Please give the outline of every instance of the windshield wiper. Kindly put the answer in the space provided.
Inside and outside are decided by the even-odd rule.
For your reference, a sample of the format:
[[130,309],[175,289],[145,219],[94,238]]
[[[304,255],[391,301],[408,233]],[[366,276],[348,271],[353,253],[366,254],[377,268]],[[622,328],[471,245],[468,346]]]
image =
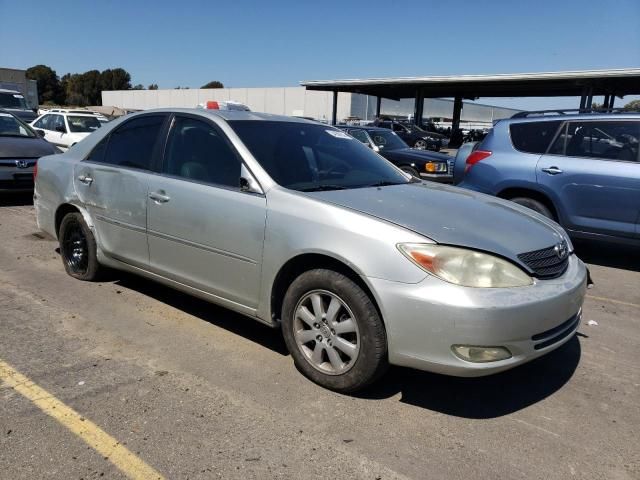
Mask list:
[[319,191],[339,190],[343,190],[347,188],[345,186],[330,184],[320,184],[318,185],[317,185],[300,189],[300,191],[306,192]]
[[362,187],[381,187],[386,186],[401,185],[405,183],[387,181],[381,181],[379,182],[365,185]]

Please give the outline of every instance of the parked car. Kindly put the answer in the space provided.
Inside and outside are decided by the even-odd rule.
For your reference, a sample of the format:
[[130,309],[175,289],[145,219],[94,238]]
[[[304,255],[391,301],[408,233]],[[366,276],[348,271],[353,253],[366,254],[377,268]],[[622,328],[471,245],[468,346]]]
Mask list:
[[353,392],[379,378],[389,363],[454,375],[477,376],[505,370],[552,351],[570,339],[578,328],[587,279],[586,267],[574,254],[569,238],[558,224],[514,203],[410,177],[342,130],[310,121],[252,112],[173,109],[140,112],[111,122],[64,154],[45,157],[39,162],[34,199],[38,227],[58,238],[63,265],[70,276],[83,280],[96,280],[104,267],[127,270],[200,297],[280,329],[297,367],[314,382],[336,391]]
[[452,171],[453,159],[447,155],[419,150],[410,148],[396,133],[384,128],[375,127],[339,126],[352,136],[387,159],[404,171],[416,177],[434,181],[451,183],[453,176]]
[[39,157],[57,153],[55,147],[41,138],[33,129],[14,115],[4,110],[0,110],[0,192],[27,192],[33,190],[33,170]]
[[65,113],[67,112],[53,113],[49,112],[39,117],[30,124],[35,128],[44,131],[44,138],[64,151],[77,143],[102,126],[102,122],[93,113]]
[[0,89],[0,108],[16,116],[27,123],[35,119],[37,116],[35,112],[27,106],[25,98],[21,92],[14,90]]
[[498,122],[485,138],[465,160],[466,172],[460,186],[469,189],[512,200],[560,223],[572,236],[640,244],[640,161],[638,143],[640,136],[640,114],[611,113],[607,114],[585,113],[538,116],[522,116]]
[[93,115],[102,123],[106,123],[110,120],[102,114],[98,112],[85,109],[77,109],[57,108],[53,108],[48,110],[42,109],[38,111],[43,113],[40,114],[49,113],[58,113],[81,114],[86,114]]
[[428,132],[412,124],[406,124],[385,120],[376,122],[375,126],[388,129],[394,132],[410,146],[417,149],[438,151],[442,148],[446,148],[448,144],[448,139],[444,135],[434,132]]

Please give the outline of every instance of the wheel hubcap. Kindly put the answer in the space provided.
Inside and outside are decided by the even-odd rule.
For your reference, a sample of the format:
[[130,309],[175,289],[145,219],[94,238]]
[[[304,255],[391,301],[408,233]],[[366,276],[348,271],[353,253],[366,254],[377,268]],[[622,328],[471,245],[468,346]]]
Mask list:
[[324,290],[315,290],[304,295],[298,303],[295,310],[294,329],[294,336],[298,347],[307,361],[315,368],[323,373],[333,375],[343,374],[352,368],[358,357],[360,345],[360,338],[356,319],[346,303],[336,295]]
[[68,226],[62,246],[62,250],[65,261],[69,267],[73,272],[80,273],[86,272],[88,265],[88,250],[85,236],[80,225],[76,223],[74,223]]
[[426,142],[422,141],[417,141],[414,146],[414,148],[421,149],[425,149],[426,147]]

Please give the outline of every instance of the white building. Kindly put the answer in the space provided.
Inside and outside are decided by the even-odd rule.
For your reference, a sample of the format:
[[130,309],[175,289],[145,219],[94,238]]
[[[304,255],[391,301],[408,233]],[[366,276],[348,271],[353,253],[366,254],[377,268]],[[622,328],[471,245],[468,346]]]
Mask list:
[[[130,110],[141,110],[166,107],[178,107],[191,108],[211,100],[216,101],[232,100],[245,104],[253,111],[292,116],[303,116],[325,121],[331,120],[332,92],[316,91],[307,90],[303,87],[277,87],[269,88],[179,89],[102,91],[102,105]],[[340,93],[338,97],[337,120],[341,121],[349,117],[355,117],[365,120],[373,120],[375,116],[376,97],[352,93]],[[512,116],[517,110],[464,102],[462,113],[462,123],[482,125],[490,125],[493,120]],[[452,117],[453,101],[444,99],[425,99],[424,116],[446,119]],[[405,99],[398,101],[383,99],[380,114],[407,117],[413,114],[413,99]]]

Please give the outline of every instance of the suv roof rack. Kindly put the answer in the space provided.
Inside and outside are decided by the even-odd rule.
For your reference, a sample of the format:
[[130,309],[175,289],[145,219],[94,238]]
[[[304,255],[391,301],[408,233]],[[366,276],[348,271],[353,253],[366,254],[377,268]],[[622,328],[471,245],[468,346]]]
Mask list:
[[638,110],[630,110],[622,108],[579,108],[575,109],[554,109],[548,110],[526,111],[518,112],[510,118],[526,118],[530,116],[537,116],[535,115],[543,116],[546,114],[564,115],[570,113],[584,114],[585,113],[597,114],[616,113],[640,113]]

